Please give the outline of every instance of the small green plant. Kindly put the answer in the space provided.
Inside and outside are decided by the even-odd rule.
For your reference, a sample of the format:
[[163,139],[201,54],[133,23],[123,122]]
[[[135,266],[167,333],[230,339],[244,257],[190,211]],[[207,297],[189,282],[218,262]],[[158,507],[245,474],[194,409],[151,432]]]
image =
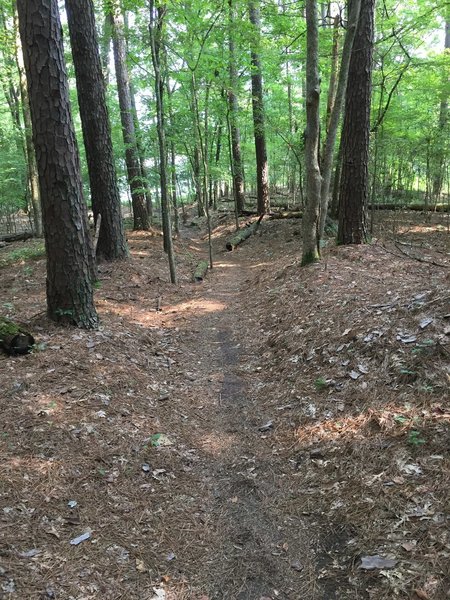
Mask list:
[[59,308],[55,310],[56,315],[62,317],[62,316],[66,316],[73,317],[73,310],[71,309],[61,309]]
[[102,286],[102,282],[99,280],[97,280],[93,282],[93,287],[96,289],[100,289]]
[[413,354],[418,355],[422,355],[430,352],[430,351],[435,345],[435,341],[431,339],[425,339],[418,343],[417,343],[415,348],[412,351]]
[[408,422],[409,419],[406,417],[402,415],[395,415],[394,417],[394,421],[399,424],[402,425],[403,425]]
[[408,443],[415,447],[418,447],[426,443],[425,439],[421,437],[421,432],[417,430],[410,430],[408,434]]
[[322,390],[326,389],[328,386],[328,384],[325,378],[324,377],[320,377],[315,380],[314,384],[317,390],[321,391]]

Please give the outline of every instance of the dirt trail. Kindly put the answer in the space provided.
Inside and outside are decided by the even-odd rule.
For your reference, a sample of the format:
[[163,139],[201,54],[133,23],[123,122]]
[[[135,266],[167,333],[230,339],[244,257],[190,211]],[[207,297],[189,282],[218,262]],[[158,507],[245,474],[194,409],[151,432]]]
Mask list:
[[244,251],[230,254],[219,255],[214,270],[204,284],[202,302],[211,310],[191,319],[189,325],[196,333],[195,353],[185,354],[191,370],[196,372],[195,396],[203,407],[192,442],[202,449],[202,458],[197,474],[200,486],[194,492],[207,500],[208,521],[206,543],[213,557],[204,574],[196,573],[191,584],[199,583],[202,590],[208,589],[211,600],[258,600],[262,598],[300,598],[303,577],[311,572],[309,541],[311,535],[306,536],[307,527],[301,519],[292,517],[286,519],[276,506],[284,490],[279,485],[279,474],[273,472],[274,466],[269,431],[260,431],[269,419],[252,398],[252,387],[258,384],[258,372],[247,374],[244,365],[254,351],[251,338],[242,335],[243,303],[247,294],[251,293],[252,263],[246,261]]

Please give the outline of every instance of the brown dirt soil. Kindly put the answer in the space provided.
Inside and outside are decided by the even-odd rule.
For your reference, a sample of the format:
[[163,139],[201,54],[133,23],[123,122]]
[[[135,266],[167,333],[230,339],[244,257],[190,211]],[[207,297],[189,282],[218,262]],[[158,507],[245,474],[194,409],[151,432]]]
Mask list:
[[[449,359],[450,309],[447,217],[437,214],[423,224],[421,214],[377,213],[376,239],[367,247],[328,247],[320,264],[300,269],[300,220],[264,221],[258,233],[230,254],[223,250],[233,219],[220,218],[214,233],[215,268],[201,285],[190,282],[196,262],[207,255],[204,231],[187,227],[176,244],[180,284],[170,287],[159,235],[129,233],[132,260],[124,264],[101,264],[96,301],[103,325],[98,332],[59,328],[45,317],[45,263],[42,258],[10,261],[11,250],[27,246],[19,243],[0,249],[0,314],[25,322],[37,339],[36,351],[25,357],[0,356],[0,598],[80,600],[332,600],[387,599],[444,600],[450,597],[450,450]],[[362,569],[369,555],[393,560],[375,569]],[[87,532],[91,537],[74,546],[70,541]]]

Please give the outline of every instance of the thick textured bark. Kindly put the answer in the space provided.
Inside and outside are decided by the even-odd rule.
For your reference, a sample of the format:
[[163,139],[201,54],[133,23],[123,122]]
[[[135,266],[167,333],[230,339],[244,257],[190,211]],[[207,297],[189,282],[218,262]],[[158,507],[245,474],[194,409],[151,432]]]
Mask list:
[[155,76],[155,91],[157,115],[157,128],[160,158],[160,165],[161,207],[163,222],[164,244],[168,257],[171,283],[176,283],[176,273],[175,260],[173,248],[168,184],[167,173],[167,151],[165,131],[164,96],[164,82],[161,73],[161,56],[162,30],[166,9],[165,5],[158,7],[156,15],[156,24],[155,19],[154,1],[150,0],[149,4],[150,18],[149,28],[152,59]]
[[234,21],[233,0],[228,0],[229,4],[229,71],[230,83],[228,93],[229,114],[232,156],[232,171],[234,195],[238,213],[244,209],[245,202],[244,181],[244,176],[241,152],[240,133],[238,122],[238,101],[236,93],[237,87],[237,73],[235,53],[235,46],[233,36]]
[[86,328],[96,327],[99,321],[94,306],[92,280],[95,274],[95,264],[85,205],[83,198],[79,158],[69,100],[69,91],[64,56],[62,33],[57,0],[18,0],[19,23],[26,71],[33,127],[33,136],[39,175],[47,259],[47,296],[48,314],[53,320],[67,322]]
[[257,206],[258,214],[262,215],[270,211],[269,179],[269,173],[267,155],[265,131],[265,123],[262,74],[261,62],[259,52],[261,29],[259,5],[258,1],[250,0],[249,5],[249,15],[250,21],[254,28],[255,39],[252,45],[251,56],[251,60],[252,72],[251,76],[252,90],[252,101],[255,145],[257,174]]
[[126,47],[124,33],[124,20],[120,8],[118,0],[114,0],[111,4],[110,20],[112,27],[114,58],[122,128],[125,147],[125,155],[128,179],[132,199],[134,230],[148,230],[149,224],[145,196],[141,184],[141,168],[137,148],[135,128],[134,124],[130,90],[129,74],[126,62]]
[[76,76],[76,82],[84,142],[88,166],[93,214],[95,223],[101,214],[101,222],[96,252],[98,257],[107,260],[125,259],[128,255],[121,211],[121,203],[116,174],[111,136],[111,130],[105,94],[105,88],[96,31],[94,9],[92,0],[65,0],[72,52]]
[[15,23],[17,35],[16,40],[16,58],[19,75],[20,92],[22,104],[22,111],[24,128],[27,169],[28,187],[32,211],[33,225],[34,233],[36,237],[42,237],[43,233],[38,171],[37,168],[35,152],[33,142],[32,126],[30,106],[27,85],[27,81],[24,64],[22,47],[20,39],[19,28],[17,20],[17,10],[15,10]]
[[322,176],[320,208],[319,233],[319,240],[323,237],[328,209],[329,196],[331,181],[333,164],[335,145],[342,109],[344,103],[349,69],[350,59],[360,11],[361,0],[351,0],[349,12],[348,25],[344,43],[335,98],[332,104],[329,118],[327,134],[325,142],[323,156],[321,172]]
[[317,233],[319,211],[321,179],[318,157],[320,137],[320,118],[319,109],[320,89],[318,43],[318,8],[316,0],[306,0],[307,40],[306,79],[306,116],[307,120],[305,140],[306,186],[306,203],[303,220],[303,241],[302,266],[319,260],[318,240]]
[[366,242],[366,210],[368,201],[369,185],[369,174],[368,170],[369,150],[371,94],[372,64],[374,35],[374,16],[375,0],[362,0],[359,18],[351,55],[347,85],[344,120],[342,134],[342,163],[339,200],[339,208],[338,243],[343,244],[360,244]]

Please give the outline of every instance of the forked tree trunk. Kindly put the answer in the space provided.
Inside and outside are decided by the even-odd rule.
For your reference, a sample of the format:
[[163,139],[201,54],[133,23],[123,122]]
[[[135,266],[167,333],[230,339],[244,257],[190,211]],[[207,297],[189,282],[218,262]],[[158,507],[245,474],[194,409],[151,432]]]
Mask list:
[[33,136],[39,175],[47,259],[47,303],[49,317],[55,321],[66,322],[85,328],[95,328],[99,323],[93,300],[93,279],[95,275],[95,261],[83,197],[79,158],[69,99],[69,90],[65,65],[62,32],[57,0],[17,0],[19,21],[33,125]]
[[249,0],[249,15],[250,21],[254,28],[254,34],[255,38],[252,44],[251,58],[252,74],[251,72],[253,118],[256,159],[257,183],[257,206],[258,214],[263,215],[270,211],[269,178],[269,174],[266,143],[265,128],[262,73],[261,62],[259,52],[261,29],[259,5],[259,1],[255,0]]
[[369,174],[368,170],[370,125],[372,59],[373,53],[375,0],[362,0],[359,19],[351,54],[345,104],[345,112],[342,135],[342,165],[339,199],[338,244],[360,244],[366,242],[366,210],[368,201],[369,185]]
[[306,203],[303,220],[303,241],[302,266],[319,260],[319,254],[317,232],[319,212],[321,179],[318,159],[320,131],[320,118],[319,109],[320,89],[318,43],[318,8],[316,0],[306,0],[307,44],[306,118],[307,118],[305,147],[306,179]]
[[330,111],[328,129],[324,148],[321,172],[322,176],[320,207],[319,234],[319,240],[323,237],[328,209],[329,197],[333,165],[335,146],[342,110],[344,104],[349,70],[350,59],[360,12],[361,0],[351,0],[349,12],[348,26],[344,43],[337,85],[336,95]]
[[76,82],[85,149],[88,166],[94,222],[97,223],[98,216],[102,215],[96,252],[98,257],[109,261],[127,258],[128,252],[123,225],[120,196],[117,181],[111,136],[111,131],[95,23],[95,14],[92,0],[65,0],[73,58],[76,76]]
[[112,31],[115,67],[121,119],[128,179],[132,199],[134,230],[148,230],[149,224],[145,196],[141,184],[141,169],[137,147],[131,100],[129,76],[126,61],[126,47],[124,33],[124,20],[120,8],[119,0],[111,0],[110,5],[110,19]]

